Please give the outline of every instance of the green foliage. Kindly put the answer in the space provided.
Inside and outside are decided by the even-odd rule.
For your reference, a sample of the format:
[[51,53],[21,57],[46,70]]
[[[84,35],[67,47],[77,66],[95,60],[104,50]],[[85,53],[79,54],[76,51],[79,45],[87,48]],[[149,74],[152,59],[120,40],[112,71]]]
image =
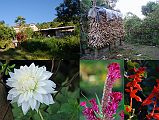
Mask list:
[[75,22],[75,23],[79,21],[80,9],[80,1],[78,0],[66,0],[62,3],[57,7],[56,6],[57,15],[57,19],[58,21],[67,22],[71,22],[71,21]]
[[15,32],[13,28],[9,27],[4,24],[0,24],[0,40],[7,40],[12,38],[15,37]]
[[[51,58],[55,57],[56,58],[63,58],[67,59],[71,58],[78,59],[79,57],[79,41],[80,41],[78,36],[68,36],[64,38],[56,38],[52,37],[54,38],[37,39],[32,39],[25,41],[21,44],[23,50],[27,51],[28,52],[35,53],[39,51],[40,53],[47,52],[47,53],[50,57]],[[67,54],[65,53],[67,50]]]
[[9,67],[7,63],[2,64],[1,62],[0,65],[0,73],[5,72],[5,75],[9,75],[9,71],[10,73],[15,66],[15,64],[14,64],[10,66]]
[[[55,103],[51,105],[47,106],[48,105],[43,104],[40,106],[40,110],[45,120],[77,120],[79,119],[79,102],[78,104],[79,91],[77,90],[74,92],[69,92],[67,88],[63,88],[61,91],[61,93],[57,95],[57,97],[55,99]],[[12,110],[14,117],[15,120],[41,120],[38,113],[35,111],[29,110],[29,112],[24,116],[22,112],[21,107],[17,107],[19,106],[15,103],[11,105],[13,106],[13,108]],[[76,97],[75,95],[76,93]]]
[[148,14],[143,20],[139,19],[136,15],[130,14],[127,15],[124,20],[125,26],[126,35],[126,39],[128,42],[135,43],[146,44],[151,45],[155,45],[159,44],[159,33],[158,35],[159,31],[158,27],[159,25],[159,14],[158,16],[159,10],[159,5],[157,5],[159,4],[155,5],[155,9]]
[[37,23],[36,26],[40,29],[53,28],[58,27],[64,24],[62,23],[64,22],[59,22],[51,21],[53,22],[49,22]]
[[26,28],[24,31],[25,35],[26,33],[27,39],[31,39],[33,37],[34,31],[30,28]]
[[19,25],[20,26],[24,25],[26,22],[24,17],[23,16],[19,16],[15,19],[15,23]]
[[156,10],[158,4],[154,2],[148,2],[146,5],[142,6],[142,11],[141,11],[143,15],[147,16],[148,15],[154,11]]

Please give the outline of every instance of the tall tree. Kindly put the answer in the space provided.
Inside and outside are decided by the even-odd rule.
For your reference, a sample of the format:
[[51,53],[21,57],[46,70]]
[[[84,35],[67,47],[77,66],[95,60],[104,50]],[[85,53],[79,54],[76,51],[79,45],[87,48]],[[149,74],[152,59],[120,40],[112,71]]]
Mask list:
[[26,20],[23,16],[18,16],[15,21],[15,23],[19,25],[20,26],[24,25],[26,23],[25,19]]
[[148,2],[144,7],[143,5],[141,9],[143,10],[141,10],[142,14],[146,16],[150,14],[151,13],[156,10],[158,4],[154,2]]
[[77,22],[79,21],[80,9],[80,1],[78,0],[64,0],[64,2],[59,5],[61,6],[56,7],[57,15],[57,17],[58,21],[67,22],[74,21],[72,22]]

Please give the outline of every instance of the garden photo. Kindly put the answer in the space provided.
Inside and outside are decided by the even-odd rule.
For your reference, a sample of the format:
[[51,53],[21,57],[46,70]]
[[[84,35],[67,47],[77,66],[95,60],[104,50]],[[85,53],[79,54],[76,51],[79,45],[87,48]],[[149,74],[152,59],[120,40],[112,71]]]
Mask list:
[[159,120],[159,61],[157,60],[150,61],[150,60],[135,60],[133,61],[125,61],[125,65],[124,86],[125,91],[124,96],[124,106],[125,120]]
[[123,75],[124,69],[124,61],[120,60],[112,60],[108,61],[100,60],[81,60],[80,63],[80,120],[124,120],[124,89]]
[[0,120],[79,120],[79,109],[80,111],[79,102],[80,97],[79,95],[80,91],[79,86],[79,62],[74,60],[70,61],[64,60],[35,60],[34,61],[28,60],[13,60],[9,61],[0,61],[0,116]]
[[79,59],[80,47],[80,40],[79,36],[80,32],[79,23],[79,0],[44,0],[46,1],[40,0],[28,0],[23,2],[20,0],[8,1],[10,0],[1,1],[0,8],[1,13],[0,24],[0,59],[28,60],[43,59],[43,60],[47,59]]
[[123,0],[81,0],[80,6],[81,8],[81,16],[80,20],[81,28],[80,59],[90,60],[94,59],[101,60],[118,59],[122,59],[145,60],[143,59],[152,60],[159,60],[159,27],[158,29],[159,23],[159,0],[131,0],[127,1]]

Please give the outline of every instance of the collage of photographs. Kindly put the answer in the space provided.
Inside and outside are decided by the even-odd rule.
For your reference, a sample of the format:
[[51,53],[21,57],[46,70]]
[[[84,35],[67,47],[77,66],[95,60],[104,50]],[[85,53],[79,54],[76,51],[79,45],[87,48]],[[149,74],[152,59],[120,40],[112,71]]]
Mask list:
[[159,120],[159,0],[22,0],[0,0],[0,91],[0,120]]

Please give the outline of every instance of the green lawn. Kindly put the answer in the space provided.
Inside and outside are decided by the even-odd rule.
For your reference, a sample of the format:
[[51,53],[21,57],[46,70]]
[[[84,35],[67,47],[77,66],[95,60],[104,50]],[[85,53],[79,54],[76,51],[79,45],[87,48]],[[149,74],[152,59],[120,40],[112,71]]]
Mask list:
[[[22,42],[21,46],[18,48],[13,48],[11,44],[11,41],[7,42],[8,46],[7,48],[3,50],[1,48],[0,53],[0,59],[17,59],[15,60],[24,59],[28,59],[30,60],[35,59],[33,60],[40,59],[54,59],[52,58],[59,59],[79,59],[79,43],[80,41],[78,36],[68,36],[64,38],[59,38],[51,37],[53,38],[36,39],[32,39]],[[4,45],[3,43],[5,42],[1,42],[0,45],[2,46]]]

